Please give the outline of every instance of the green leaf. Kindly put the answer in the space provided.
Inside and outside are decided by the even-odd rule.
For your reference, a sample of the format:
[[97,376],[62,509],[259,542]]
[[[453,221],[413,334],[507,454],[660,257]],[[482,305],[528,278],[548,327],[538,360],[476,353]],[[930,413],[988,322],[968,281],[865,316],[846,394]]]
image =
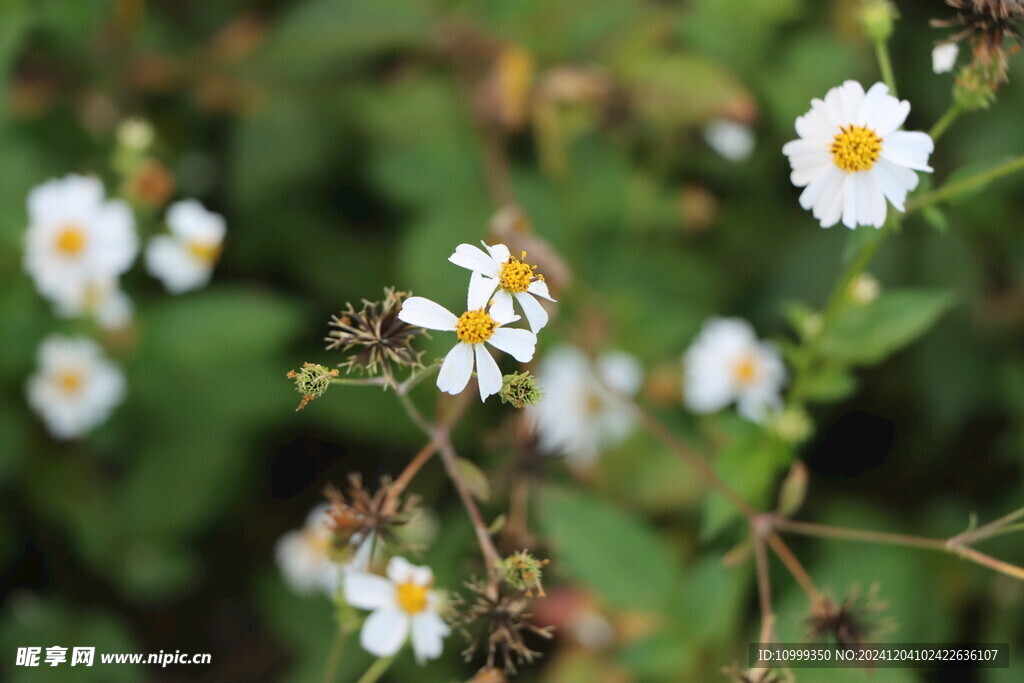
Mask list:
[[614,507],[590,494],[551,487],[544,487],[537,499],[538,523],[554,548],[552,556],[559,559],[552,570],[573,577],[597,592],[608,604],[627,609],[666,610],[671,596],[679,591],[683,569],[652,529],[627,511]]
[[924,334],[953,303],[953,298],[948,292],[925,290],[908,290],[887,292],[870,304],[863,306],[851,306],[841,312],[823,334],[821,345],[823,355],[831,360],[852,364],[873,364],[881,361]]
[[464,458],[457,458],[457,465],[459,474],[464,484],[471,495],[482,502],[486,502],[490,499],[491,493],[490,485],[486,474],[474,463]]
[[819,369],[808,375],[802,387],[802,397],[807,401],[828,403],[839,401],[853,393],[856,388],[856,379],[847,369],[837,366],[832,366]]

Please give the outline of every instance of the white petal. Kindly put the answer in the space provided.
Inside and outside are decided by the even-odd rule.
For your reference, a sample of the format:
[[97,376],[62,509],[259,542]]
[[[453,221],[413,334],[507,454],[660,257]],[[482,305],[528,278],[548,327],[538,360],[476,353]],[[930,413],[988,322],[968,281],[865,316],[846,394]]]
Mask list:
[[549,317],[543,306],[529,293],[518,293],[514,296],[524,311],[531,330],[536,334],[547,324]]
[[536,336],[528,330],[503,327],[499,327],[488,341],[493,346],[511,355],[519,362],[528,362],[533,359],[536,343]]
[[[914,171],[898,166],[881,159],[871,170],[871,174],[878,184],[888,200],[901,212],[905,210],[904,205],[908,190],[916,187],[918,176]],[[909,189],[905,182],[912,179],[913,184]]]
[[861,181],[863,186],[862,191],[866,197],[868,204],[868,212],[870,216],[870,224],[877,228],[881,228],[885,222],[887,210],[885,195],[881,187],[878,183],[873,173],[864,173]]
[[496,244],[492,246],[489,246],[481,242],[493,259],[500,264],[507,262],[511,256],[510,251],[506,245],[502,244]]
[[431,611],[425,611],[415,616],[412,620],[412,645],[417,662],[421,664],[428,660],[439,658],[443,651],[443,638],[449,634],[450,629],[437,614]]
[[448,260],[454,264],[472,271],[477,272],[492,278],[498,275],[501,266],[489,255],[479,248],[469,244],[460,244]]
[[360,637],[360,642],[365,650],[378,657],[388,657],[397,653],[407,638],[410,624],[408,616],[397,607],[378,609],[368,617],[363,626]]
[[821,202],[826,201],[830,202],[841,186],[843,172],[832,163],[827,170],[821,175],[810,182],[799,197],[799,203],[805,209],[814,209],[814,217],[819,217],[818,208]]
[[460,341],[445,357],[437,379],[437,386],[443,392],[451,394],[457,394],[464,390],[470,379],[473,368],[473,354],[472,345]]
[[839,89],[841,98],[843,117],[844,121],[851,123],[855,122],[859,114],[865,95],[863,88],[859,82],[851,80],[847,80]]
[[955,66],[959,50],[957,43],[942,43],[935,47],[932,52],[932,63],[934,73],[939,74],[951,71]]
[[901,101],[894,97],[889,96],[877,104],[872,118],[867,125],[883,138],[903,125],[910,111],[910,103],[905,100]]
[[844,179],[843,188],[843,198],[842,221],[845,226],[849,228],[854,229],[858,223],[860,218],[858,211],[858,186],[856,180],[856,174],[847,174]]
[[499,289],[494,295],[492,299],[493,303],[489,311],[493,319],[501,325],[507,324],[519,319],[514,312],[512,295],[507,291],[503,289]]
[[380,576],[362,572],[348,572],[344,578],[344,596],[347,603],[357,608],[369,610],[395,606],[395,587],[393,583]]
[[826,190],[822,194],[814,208],[814,214],[819,220],[822,227],[827,228],[836,225],[843,213],[845,189],[848,175],[840,171],[834,178],[836,182]]
[[886,136],[883,141],[881,157],[895,163],[912,169],[931,172],[931,168],[928,164],[928,157],[935,147],[932,140],[925,132],[895,131]]
[[405,558],[398,556],[393,556],[387,565],[386,572],[389,579],[396,584],[408,583],[412,581],[415,570],[415,566]]
[[869,88],[863,100],[855,122],[863,126],[868,126],[870,122],[875,121],[878,114],[888,99],[893,99],[889,94],[888,88],[885,83],[877,82]]
[[478,272],[474,271],[471,276],[467,296],[467,310],[472,311],[480,309],[485,307],[490,299],[496,288],[498,283],[493,279],[486,277]]
[[475,350],[478,386],[482,402],[489,396],[498,393],[502,386],[502,375],[497,364],[486,348],[484,344],[475,344]]
[[422,297],[414,296],[405,301],[398,315],[399,319],[409,324],[433,330],[446,331],[454,331],[458,320],[456,316],[441,305]]
[[548,300],[554,302],[556,301],[550,295],[547,283],[543,280],[536,280],[530,284],[527,291],[530,293]]
[[804,115],[796,119],[795,128],[799,136],[809,142],[820,143],[825,142],[833,137],[840,122],[832,120],[828,113],[828,109],[822,101],[817,99],[812,101],[812,108]]

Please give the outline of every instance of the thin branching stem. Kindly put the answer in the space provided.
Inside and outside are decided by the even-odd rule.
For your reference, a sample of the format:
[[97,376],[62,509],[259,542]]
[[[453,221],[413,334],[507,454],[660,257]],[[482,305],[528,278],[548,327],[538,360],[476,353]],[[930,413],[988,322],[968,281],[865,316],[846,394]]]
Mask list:
[[907,202],[906,213],[909,214],[932,205],[952,199],[971,191],[978,189],[998,179],[1024,168],[1024,154],[997,165],[992,168],[962,179],[950,182],[937,189],[921,195]]

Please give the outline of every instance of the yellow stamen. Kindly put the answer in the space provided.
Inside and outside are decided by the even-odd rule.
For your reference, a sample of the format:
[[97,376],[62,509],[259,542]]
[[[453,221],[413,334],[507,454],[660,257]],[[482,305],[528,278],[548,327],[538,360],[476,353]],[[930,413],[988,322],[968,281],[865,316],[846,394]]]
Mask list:
[[760,369],[757,358],[750,353],[740,358],[733,367],[733,376],[737,384],[744,386],[751,384],[756,380],[760,372]]
[[212,264],[216,262],[221,252],[221,245],[212,243],[196,241],[189,241],[186,245],[188,252],[195,258],[207,264]]
[[398,584],[396,591],[396,599],[399,605],[407,614],[412,615],[418,614],[426,609],[428,598],[428,587],[410,582]]
[[526,292],[533,281],[544,278],[535,274],[536,266],[531,266],[525,262],[526,252],[524,251],[519,259],[511,257],[502,265],[499,277],[500,287],[512,293]]
[[57,374],[55,381],[61,393],[68,395],[73,395],[78,393],[81,389],[84,383],[84,378],[82,372],[75,370],[63,370]]
[[460,316],[456,326],[456,333],[460,341],[471,344],[477,344],[489,340],[499,325],[484,308],[472,311],[467,311]]
[[882,150],[882,140],[873,130],[857,125],[842,127],[840,133],[836,134],[830,148],[834,163],[842,170],[848,172],[869,171],[878,159]]
[[67,257],[74,257],[79,255],[84,249],[86,245],[86,234],[84,229],[79,225],[75,223],[67,223],[61,227],[55,241],[55,247],[60,254]]

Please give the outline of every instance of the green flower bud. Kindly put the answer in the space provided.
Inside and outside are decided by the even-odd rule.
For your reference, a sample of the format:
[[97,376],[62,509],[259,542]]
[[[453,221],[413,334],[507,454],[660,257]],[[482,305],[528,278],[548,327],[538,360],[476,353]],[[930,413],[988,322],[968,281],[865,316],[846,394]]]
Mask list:
[[863,0],[859,18],[864,31],[870,39],[876,42],[886,42],[892,34],[895,20],[899,18],[898,12],[889,0]]
[[509,403],[518,409],[528,405],[533,406],[539,404],[543,397],[543,392],[536,380],[529,372],[514,373],[503,376],[502,385],[499,396],[503,403]]
[[524,550],[514,553],[501,561],[499,567],[504,581],[512,587],[525,592],[530,595],[536,594],[541,596],[545,594],[541,583],[543,566],[549,563],[549,559],[540,560],[531,555],[528,551]]
[[301,369],[289,371],[286,376],[294,381],[298,392],[302,395],[302,399],[295,411],[303,409],[309,402],[323,395],[329,387],[331,379],[338,376],[339,372],[337,369],[330,369],[322,365],[310,363],[304,363]]

